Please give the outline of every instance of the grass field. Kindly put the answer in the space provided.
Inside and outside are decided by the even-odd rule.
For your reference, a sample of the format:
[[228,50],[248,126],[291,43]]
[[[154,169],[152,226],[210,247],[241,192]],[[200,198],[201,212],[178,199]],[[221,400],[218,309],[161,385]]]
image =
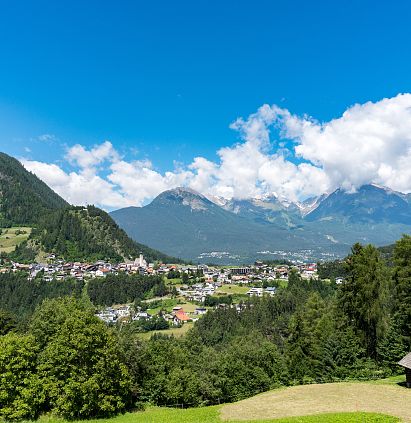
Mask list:
[[152,315],[157,314],[160,310],[164,310],[168,312],[172,311],[173,307],[177,306],[182,308],[186,313],[193,313],[198,306],[199,308],[199,306],[193,303],[189,302],[182,302],[182,298],[181,297],[178,299],[166,299],[162,300],[162,305],[159,306],[155,308],[151,308],[147,310],[148,313]]
[[[241,423],[380,423],[411,422],[411,391],[397,384],[404,381],[404,376],[374,382],[333,383],[327,384],[298,386],[270,391],[236,403],[209,407],[186,409],[153,407],[149,407],[144,411],[128,413],[110,419],[88,420],[89,423]],[[43,416],[38,423],[63,423],[66,421],[50,416]]]
[[[209,407],[190,409],[176,409],[152,407],[142,412],[128,413],[110,419],[88,420],[87,423],[222,423],[225,421],[220,418],[218,407]],[[334,413],[312,416],[307,416],[294,418],[290,418],[265,420],[249,420],[248,423],[395,423],[401,421],[397,418],[381,414],[369,413]],[[65,421],[51,417],[45,416],[41,418],[39,423],[61,423]],[[75,420],[70,423],[76,423]],[[229,423],[235,423],[233,420]]]
[[270,391],[236,403],[224,405],[221,409],[221,417],[226,420],[247,421],[251,419],[261,419],[286,418],[319,413],[335,413],[362,412],[379,413],[398,417],[402,422],[411,422],[411,391],[389,380],[381,383],[363,383],[359,382],[349,383],[331,383],[327,384],[298,386]]
[[224,285],[217,290],[216,293],[219,294],[245,295],[249,290],[250,288],[247,286],[241,286],[233,284],[231,285],[226,284],[228,285]]
[[157,334],[158,333],[166,335],[172,335],[176,337],[180,337],[185,335],[188,331],[189,329],[193,327],[193,323],[192,322],[188,322],[183,324],[180,328],[177,327],[163,330],[153,331],[138,334],[139,337],[143,339],[150,339],[153,334]]
[[182,283],[182,279],[180,278],[173,278],[169,279],[165,277],[164,276],[164,280],[166,285],[175,286],[175,285],[180,286]]
[[178,304],[178,300],[173,298],[165,298],[161,300],[161,305],[154,308],[148,308],[147,312],[152,315],[158,314],[160,310],[165,310],[169,313],[172,309],[174,307]]
[[[17,245],[26,240],[27,240],[32,230],[32,227],[11,227],[13,228],[1,229],[0,242],[0,252],[10,253],[10,252],[14,251]],[[25,233],[18,234],[19,231]]]

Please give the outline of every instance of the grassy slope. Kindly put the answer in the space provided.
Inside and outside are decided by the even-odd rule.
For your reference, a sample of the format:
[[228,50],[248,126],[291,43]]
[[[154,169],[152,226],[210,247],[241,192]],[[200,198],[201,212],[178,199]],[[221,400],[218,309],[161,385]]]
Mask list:
[[[92,420],[88,423],[220,423],[224,422],[239,423],[378,423],[411,422],[411,391],[397,385],[405,379],[401,376],[380,381],[365,383],[337,383],[331,384],[298,386],[270,391],[233,404],[189,409],[150,407],[141,412],[128,413],[110,419]],[[65,421],[49,416],[42,416],[40,423],[62,423]]]
[[[27,240],[32,230],[32,227],[10,227],[12,228],[0,229],[1,233],[0,238],[0,252],[10,253],[15,250],[16,246],[23,242]],[[20,234],[16,235],[16,232],[20,230],[26,232],[25,234]]]
[[143,339],[149,339],[155,334],[172,335],[176,337],[180,337],[184,335],[193,327],[193,323],[192,322],[188,322],[179,327],[172,327],[169,329],[162,330],[152,331],[147,332],[138,334],[139,337]]
[[[110,419],[88,420],[87,423],[220,423],[224,422],[219,416],[219,411],[218,407],[209,407],[181,410],[152,407],[143,412],[129,413]],[[255,420],[243,421],[240,423],[345,423],[392,423],[401,422],[397,418],[381,414],[369,413],[334,413],[310,416],[269,420]],[[42,417],[39,423],[62,423],[64,420],[48,417]]]
[[221,410],[221,415],[223,419],[246,421],[251,418],[258,419],[283,418],[320,413],[366,412],[375,413],[381,413],[399,417],[405,422],[411,422],[411,391],[387,380],[387,383],[363,383],[359,382],[349,383],[333,383],[318,385],[305,385],[270,391],[236,403],[223,406]]

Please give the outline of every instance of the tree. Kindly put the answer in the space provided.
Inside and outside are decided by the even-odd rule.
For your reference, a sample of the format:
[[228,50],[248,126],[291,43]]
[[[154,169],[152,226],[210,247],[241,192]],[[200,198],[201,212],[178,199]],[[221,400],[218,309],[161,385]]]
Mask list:
[[411,236],[405,235],[395,244],[394,253],[394,260],[395,268],[393,277],[394,285],[394,306],[395,320],[398,326],[397,328],[399,336],[402,336],[408,349],[411,349],[411,264]]
[[43,378],[44,387],[52,407],[53,411],[65,418],[71,419],[109,416],[125,410],[130,405],[131,397],[131,383],[127,369],[119,359],[115,339],[103,323],[96,318],[90,311],[79,308],[69,313],[64,313],[64,317],[53,322],[53,331],[47,333],[48,341],[39,357],[39,371]]
[[0,335],[4,335],[13,330],[16,328],[17,324],[15,317],[10,313],[6,311],[0,309]]
[[386,266],[377,249],[370,245],[364,247],[357,243],[353,246],[352,251],[346,260],[347,266],[347,276],[340,289],[339,294],[339,305],[362,338],[366,350],[369,357],[376,358],[378,341],[383,338],[387,325],[387,321],[389,317],[388,302],[389,280],[389,274]]
[[66,320],[71,316],[80,314],[83,312],[92,313],[87,303],[83,301],[79,301],[72,297],[62,297],[64,298],[52,299],[45,299],[41,305],[37,307],[32,317],[29,328],[31,334],[33,334],[41,348],[44,348],[56,335]]
[[9,420],[36,419],[40,413],[41,407],[44,401],[44,394],[41,382],[36,372],[37,362],[37,356],[39,349],[33,336],[29,335],[22,335],[10,333],[0,338],[0,417]]
[[189,280],[189,276],[188,273],[184,272],[182,274],[182,282],[183,284],[187,284]]

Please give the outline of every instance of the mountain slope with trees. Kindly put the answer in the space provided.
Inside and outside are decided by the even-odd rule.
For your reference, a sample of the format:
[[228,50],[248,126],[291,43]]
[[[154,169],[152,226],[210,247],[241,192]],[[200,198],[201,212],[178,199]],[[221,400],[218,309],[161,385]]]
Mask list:
[[174,259],[144,245],[131,240],[127,235],[113,220],[106,212],[94,206],[80,207],[73,206],[51,213],[39,221],[38,227],[34,232],[35,244],[45,251],[52,252],[68,260],[80,260],[93,261],[101,259],[119,261],[126,259],[134,259],[142,252],[149,261],[173,261]]
[[53,253],[67,260],[85,260],[89,261],[101,259],[120,261],[137,257],[142,252],[149,261],[175,261],[177,260],[162,253],[130,239],[126,233],[121,229],[105,211],[93,206],[81,207],[71,206],[43,182],[24,168],[20,162],[4,153],[0,153],[0,228],[23,225],[33,227],[29,239],[18,246],[9,256],[17,260],[33,260],[40,253]]
[[47,186],[47,185],[33,174],[27,171],[24,167],[18,160],[3,153],[0,153],[0,227],[5,227],[15,225],[25,225],[30,226],[37,223],[45,214],[52,210],[61,209],[68,206],[68,203]]

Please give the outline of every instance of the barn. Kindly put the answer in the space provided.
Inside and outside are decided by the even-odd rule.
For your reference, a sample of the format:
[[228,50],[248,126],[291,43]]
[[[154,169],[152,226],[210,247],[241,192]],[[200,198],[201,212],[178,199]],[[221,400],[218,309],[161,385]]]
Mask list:
[[398,362],[399,365],[405,368],[406,380],[406,384],[407,388],[411,388],[411,352],[410,352]]

